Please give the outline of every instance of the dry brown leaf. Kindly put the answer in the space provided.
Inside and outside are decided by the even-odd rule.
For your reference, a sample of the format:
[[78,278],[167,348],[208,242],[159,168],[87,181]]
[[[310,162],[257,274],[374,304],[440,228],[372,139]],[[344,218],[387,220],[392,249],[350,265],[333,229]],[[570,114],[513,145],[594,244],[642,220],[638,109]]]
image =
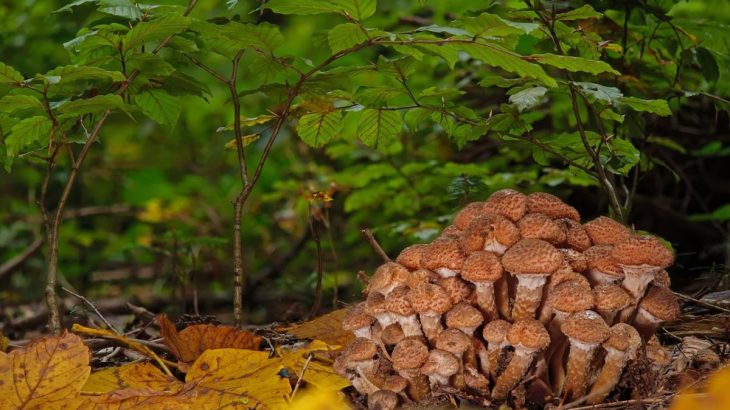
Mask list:
[[227,326],[220,326],[204,324],[190,326],[178,332],[174,324],[163,314],[158,317],[164,342],[179,360],[186,363],[190,363],[196,360],[201,354],[207,350],[229,348],[237,349],[258,350],[262,338],[251,333]]
[[41,408],[46,409],[55,409],[68,408],[69,402],[74,400],[90,373],[90,352],[78,336],[64,332],[62,336],[41,338],[20,349],[14,350],[8,354],[0,353],[0,409],[4,410]]
[[168,394],[176,393],[181,390],[183,385],[176,379],[166,375],[158,368],[149,362],[143,363],[136,363],[104,369],[91,374],[81,390],[86,393],[107,393],[124,389],[141,389],[148,388]]
[[318,317],[312,320],[288,327],[278,329],[302,339],[318,339],[330,345],[335,345],[343,347],[349,344],[354,338],[351,332],[345,331],[342,327],[342,321],[346,313],[349,308],[343,308]]
[[238,349],[217,349],[205,351],[193,364],[186,376],[186,383],[196,393],[192,407],[196,409],[263,408],[273,409],[286,408],[288,398],[291,393],[291,386],[289,380],[279,375],[282,368],[280,359],[269,358],[267,352]]

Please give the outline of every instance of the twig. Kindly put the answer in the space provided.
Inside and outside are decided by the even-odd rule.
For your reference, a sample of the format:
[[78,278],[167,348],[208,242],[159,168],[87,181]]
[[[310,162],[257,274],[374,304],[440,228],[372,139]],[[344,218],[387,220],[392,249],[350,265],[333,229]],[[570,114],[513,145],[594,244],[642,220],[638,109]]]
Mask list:
[[291,395],[291,399],[293,400],[297,392],[303,378],[305,372],[314,354],[313,353],[309,353],[306,360],[304,364],[301,372],[298,377],[298,379],[293,390]]
[[22,252],[8,260],[0,266],[0,278],[13,271],[21,265],[35,253],[40,248],[43,243],[42,237],[37,238],[27,247]]
[[389,256],[385,252],[374,237],[372,233],[369,228],[364,228],[361,232],[369,242],[374,251],[382,258],[384,262],[390,262],[391,260]]
[[119,330],[114,327],[100,312],[92,302],[85,297],[70,290],[63,286],[61,286],[61,289],[66,292],[80,299],[91,308],[104,323],[107,327],[115,332],[115,333],[120,334]]
[[317,254],[317,276],[315,292],[315,297],[310,313],[309,311],[308,319],[313,319],[317,314],[321,306],[322,294],[323,266],[323,255],[322,251],[320,233],[317,225],[317,221],[311,211],[311,204],[309,204],[309,225],[312,236],[316,246]]
[[699,305],[718,310],[726,313],[730,313],[730,309],[725,308],[706,302],[700,300],[684,294],[677,292],[673,291],[674,295],[680,298],[690,301]]

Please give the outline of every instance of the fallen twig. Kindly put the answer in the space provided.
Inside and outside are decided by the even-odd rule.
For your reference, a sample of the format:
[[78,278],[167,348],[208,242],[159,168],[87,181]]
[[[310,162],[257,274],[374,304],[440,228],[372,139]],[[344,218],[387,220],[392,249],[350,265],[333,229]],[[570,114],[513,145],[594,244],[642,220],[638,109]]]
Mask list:
[[306,360],[304,364],[301,372],[298,377],[298,379],[293,390],[291,395],[291,399],[293,400],[297,392],[308,366],[314,354],[315,353],[309,353]]
[[673,292],[677,297],[690,301],[699,305],[703,306],[724,312],[729,313],[730,313],[730,309],[725,308],[705,302],[687,295],[677,292]]
[[115,332],[115,333],[120,334],[120,332],[103,316],[93,303],[83,296],[72,291],[62,286],[61,289],[66,292],[80,299],[91,308],[104,323],[107,327]]
[[384,262],[390,262],[391,260],[389,256],[385,252],[374,237],[372,233],[369,228],[364,228],[361,232],[369,242],[371,246],[378,255],[382,258]]

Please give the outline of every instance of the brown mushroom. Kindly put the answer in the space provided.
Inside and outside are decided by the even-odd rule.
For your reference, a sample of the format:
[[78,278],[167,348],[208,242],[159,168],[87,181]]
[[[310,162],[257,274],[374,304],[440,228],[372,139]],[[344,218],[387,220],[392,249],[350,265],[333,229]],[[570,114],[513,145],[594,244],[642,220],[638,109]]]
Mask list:
[[480,311],[466,302],[463,302],[456,305],[445,315],[446,325],[449,328],[455,328],[460,330],[469,336],[473,336],[474,332],[484,321],[484,317]]
[[463,231],[454,225],[450,225],[445,228],[442,231],[436,239],[437,240],[448,239],[459,240],[463,233]]
[[378,390],[378,387],[369,379],[373,378],[376,367],[375,355],[377,354],[377,346],[373,341],[363,338],[356,338],[333,363],[333,368],[337,373],[351,382],[353,386],[357,390],[362,394],[368,395]]
[[503,189],[493,193],[484,203],[484,212],[501,215],[515,222],[522,218],[525,214],[527,209],[527,199],[525,195],[517,191],[510,189]]
[[435,339],[442,330],[441,319],[442,314],[446,313],[452,306],[451,300],[445,290],[436,284],[427,283],[423,283],[409,291],[406,297],[409,302],[415,311],[418,312],[423,332],[429,341]]
[[635,353],[641,345],[641,339],[639,334],[632,326],[622,323],[614,324],[610,329],[610,336],[603,344],[606,354],[603,364],[594,383],[588,394],[587,404],[597,404],[603,401],[617,384],[627,362]]
[[433,242],[423,251],[421,259],[421,265],[425,268],[437,273],[442,277],[449,277],[456,276],[461,270],[465,257],[465,255],[457,241],[452,239],[445,239]]
[[561,331],[569,338],[570,348],[568,356],[564,393],[567,401],[582,397],[586,391],[592,363],[597,347],[609,337],[610,333],[609,328],[600,316],[595,312],[588,310],[570,315],[562,324]]
[[380,325],[382,330],[395,322],[395,318],[392,315],[385,307],[385,296],[382,294],[377,292],[373,292],[368,295],[365,304],[365,312],[376,319]]
[[372,334],[371,327],[375,319],[375,318],[366,312],[365,303],[361,303],[350,308],[346,313],[342,323],[343,330],[350,331],[357,337],[372,339]]
[[629,239],[631,235],[631,231],[624,225],[608,217],[601,216],[587,223],[583,226],[594,245],[614,245],[625,241]]
[[472,292],[472,289],[468,283],[458,277],[450,277],[446,278],[437,278],[436,283],[444,289],[451,299],[451,303],[455,305],[467,299]]
[[463,279],[472,283],[475,285],[478,305],[485,316],[487,320],[496,319],[499,315],[495,298],[494,283],[503,278],[503,268],[496,254],[486,251],[476,251],[468,256],[464,263],[461,274]]
[[484,202],[472,202],[463,207],[456,215],[454,218],[453,225],[456,229],[462,230],[466,229],[469,224],[476,218],[484,214]]
[[380,340],[387,346],[391,346],[395,345],[405,338],[405,335],[401,327],[398,323],[393,323],[382,330],[380,334]]
[[489,380],[474,367],[470,365],[466,365],[464,369],[463,374],[464,381],[466,386],[473,391],[478,395],[483,396],[487,395],[489,392]]
[[518,225],[522,238],[542,239],[554,245],[560,245],[566,241],[566,232],[552,219],[544,214],[536,213],[527,213],[518,223]]
[[564,203],[564,202],[554,195],[542,192],[536,192],[527,195],[527,211],[530,213],[542,213],[554,219],[567,218],[575,221],[580,222],[580,216],[577,210],[571,206]]
[[633,298],[619,285],[615,284],[602,284],[594,287],[593,292],[596,312],[600,314],[606,323],[610,325],[614,322],[617,313],[628,306],[633,302]]
[[566,218],[561,218],[554,221],[562,228],[566,235],[565,245],[571,249],[580,252],[584,251],[593,245],[590,237],[584,227],[578,222],[572,219]]
[[428,379],[420,372],[420,368],[426,363],[429,355],[428,347],[419,340],[415,338],[407,338],[396,345],[391,356],[394,370],[398,372],[399,375],[408,380],[408,394],[416,401],[420,401],[430,393]]
[[461,238],[461,247],[468,253],[481,250],[489,251],[499,255],[503,254],[505,250],[517,242],[520,238],[519,228],[510,220],[500,215],[494,214],[485,214],[474,219],[464,231]]
[[409,279],[410,271],[403,266],[394,262],[387,262],[379,267],[373,275],[368,285],[367,291],[369,294],[376,292],[383,294],[385,297],[393,289],[399,286],[406,285]]
[[550,338],[548,332],[540,322],[534,319],[517,319],[509,330],[507,336],[508,341],[515,347],[515,351],[506,369],[497,379],[494,387],[492,391],[492,397],[494,400],[501,401],[506,399],[509,393],[521,380],[531,366],[536,353],[545,349],[550,343]]
[[634,320],[634,325],[644,340],[648,340],[656,331],[662,323],[676,320],[680,314],[680,307],[677,298],[672,291],[665,287],[657,286],[651,286],[644,297],[639,304],[636,316]]
[[447,329],[440,333],[433,343],[434,347],[438,349],[450,352],[461,361],[463,358],[465,352],[472,346],[470,337],[458,329],[454,328]]
[[522,239],[509,249],[502,258],[502,264],[505,269],[516,277],[518,281],[512,315],[513,320],[528,318],[534,318],[542,298],[542,289],[548,277],[560,267],[563,262],[563,256],[557,249],[547,242],[537,239]]
[[434,349],[429,352],[428,358],[424,365],[421,368],[421,372],[429,378],[432,389],[440,385],[449,385],[449,378],[458,372],[461,367],[460,361],[452,354],[444,350]]
[[417,318],[415,311],[407,299],[407,295],[410,290],[407,286],[399,286],[391,291],[385,299],[385,308],[395,319],[399,324],[403,332],[405,337],[422,336],[421,325]]
[[565,260],[574,272],[582,273],[588,271],[588,264],[587,260],[585,256],[582,252],[577,251],[573,249],[563,248],[558,248],[563,254]]
[[609,283],[617,283],[623,281],[624,277],[623,269],[619,266],[617,262],[611,255],[613,247],[609,245],[595,245],[585,251],[583,255],[586,258],[588,271],[586,275],[593,285]]
[[656,274],[652,282],[650,283],[656,286],[662,286],[668,288],[671,286],[671,279],[669,274],[667,270],[663,269]]
[[429,246],[426,244],[414,244],[403,249],[398,256],[395,261],[406,268],[410,270],[417,270],[422,268],[421,263],[421,259],[423,252]]
[[487,342],[487,347],[488,363],[485,369],[483,369],[486,374],[494,379],[497,377],[501,360],[503,355],[504,350],[509,344],[507,337],[508,332],[512,324],[506,320],[498,319],[487,323],[483,329],[482,334],[485,341]]
[[367,396],[368,410],[394,410],[398,407],[399,399],[397,394],[389,390],[381,389]]

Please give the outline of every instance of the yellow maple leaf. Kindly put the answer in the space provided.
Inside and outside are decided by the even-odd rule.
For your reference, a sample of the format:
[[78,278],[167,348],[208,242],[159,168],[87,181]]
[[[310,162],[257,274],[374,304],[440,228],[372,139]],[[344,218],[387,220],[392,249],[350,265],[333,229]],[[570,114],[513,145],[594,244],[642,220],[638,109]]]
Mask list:
[[314,340],[306,345],[298,348],[287,350],[279,349],[279,353],[282,359],[282,364],[292,372],[292,377],[296,378],[300,378],[317,389],[324,391],[338,391],[350,385],[349,381],[336,374],[332,367],[332,360],[323,353],[333,352],[339,349],[341,346],[332,346],[320,340]]
[[677,396],[669,410],[695,410],[699,409],[706,410],[723,410],[730,409],[730,365],[717,371],[712,375],[707,383],[706,390],[699,394],[691,391],[685,392]]
[[148,362],[127,364],[117,367],[108,368],[92,373],[87,380],[82,389],[84,393],[107,393],[128,388],[142,389],[147,388],[163,391],[171,392],[178,391],[182,388],[182,383],[179,383],[176,379],[165,374],[152,364]]
[[349,344],[354,338],[351,332],[345,331],[342,327],[342,321],[346,313],[349,308],[343,308],[318,317],[312,320],[291,326],[278,329],[302,339],[318,339],[330,345],[335,345],[343,347]]
[[0,331],[0,352],[4,352],[8,350],[10,342],[8,338],[6,338]]
[[8,354],[0,353],[0,409],[6,410],[39,408],[46,409],[57,409],[68,408],[68,403],[75,399],[90,373],[90,352],[78,336],[64,332],[62,336],[41,338],[20,349],[14,350]]
[[351,408],[343,394],[335,391],[312,389],[307,390],[307,391],[297,395],[295,399],[289,407],[290,410],[308,410],[312,409],[323,410],[349,410]]

